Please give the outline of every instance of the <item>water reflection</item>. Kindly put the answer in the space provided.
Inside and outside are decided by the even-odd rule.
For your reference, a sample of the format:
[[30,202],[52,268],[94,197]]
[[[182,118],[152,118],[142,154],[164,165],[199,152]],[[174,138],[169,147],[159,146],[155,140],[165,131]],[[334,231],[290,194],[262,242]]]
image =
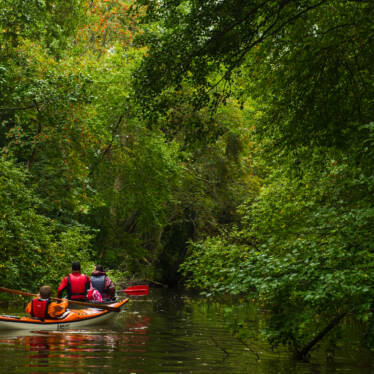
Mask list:
[[[89,330],[49,331],[0,331],[0,359],[4,358],[4,352],[8,357],[13,354],[21,373],[31,373],[58,372],[81,373],[110,372],[119,371],[113,369],[114,364],[121,361],[119,354],[126,354],[126,361],[130,361],[146,354],[146,344],[148,340],[147,327],[150,322],[150,318],[135,312],[127,314],[126,318],[122,317],[113,322],[109,328],[93,328]],[[20,347],[24,352],[20,355]],[[9,368],[13,366],[8,364]]]
[[226,325],[222,311],[222,305],[197,298],[163,291],[155,291],[150,296],[134,299],[128,310],[120,313],[109,325],[96,328],[81,330],[38,332],[0,332],[0,356],[3,372],[20,373],[157,373],[206,373],[297,374],[325,374],[342,372],[353,374],[374,374],[373,360],[362,352],[362,360],[357,361],[357,355],[351,358],[345,356],[334,364],[319,360],[313,363],[294,362],[286,352],[273,353],[262,341],[255,339],[255,331],[258,321],[253,317],[254,338],[247,346],[232,337]]

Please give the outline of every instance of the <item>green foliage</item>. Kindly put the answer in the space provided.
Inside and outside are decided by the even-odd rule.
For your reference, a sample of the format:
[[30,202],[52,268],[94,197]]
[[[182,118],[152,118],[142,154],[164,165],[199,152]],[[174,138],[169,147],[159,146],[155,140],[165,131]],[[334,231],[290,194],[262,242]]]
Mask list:
[[[0,264],[4,285],[36,291],[41,282],[55,284],[69,270],[72,260],[81,259],[85,273],[97,262],[115,269],[110,274],[117,280],[135,275],[176,283],[178,267],[189,254],[181,269],[188,284],[211,294],[240,294],[271,312],[264,332],[273,345],[285,343],[303,357],[326,332],[348,313],[363,324],[369,337],[373,324],[373,188],[374,107],[372,2],[362,1],[190,1],[137,1],[129,14],[127,1],[0,0],[0,92],[0,216]],[[234,326],[237,336],[245,338],[246,318]]]
[[11,53],[11,48],[17,46],[23,39],[36,40],[42,40],[48,47],[52,51],[57,54],[62,47],[65,47],[69,36],[73,33],[77,24],[83,16],[83,0],[73,0],[69,1],[57,0],[48,1],[40,0],[0,0],[0,23],[2,27],[0,42],[3,48],[2,52],[4,52],[4,46],[8,47],[5,51]]
[[[185,275],[190,277],[190,285],[214,292],[244,293],[271,311],[272,315],[265,331],[273,345],[281,343],[289,344],[296,353],[305,356],[334,325],[347,313],[362,321],[372,321],[373,248],[372,244],[373,210],[372,190],[373,186],[372,124],[374,95],[372,82],[373,74],[373,34],[372,21],[374,9],[372,2],[295,1],[277,2],[233,2],[183,2],[183,11],[177,11],[182,2],[166,2],[156,6],[145,0],[138,3],[148,5],[148,19],[160,20],[162,33],[152,28],[146,38],[151,47],[138,72],[137,85],[147,87],[141,97],[154,110],[161,110],[157,98],[160,93],[176,90],[189,82],[194,86],[197,106],[216,101],[207,95],[213,90],[215,97],[227,98],[232,94],[240,98],[247,110],[246,98],[255,99],[255,108],[250,108],[247,118],[253,125],[256,141],[249,154],[255,161],[248,165],[262,180],[260,196],[250,199],[238,209],[242,215],[241,224],[216,237],[191,245],[192,254],[182,267]],[[226,267],[223,258],[229,259]]]
[[222,2],[201,0],[195,1],[167,1],[159,4],[149,0],[137,0],[138,7],[146,7],[146,18],[147,26],[144,34],[138,39],[150,48],[150,53],[146,57],[135,75],[137,92],[143,103],[150,111],[155,110],[161,111],[165,109],[159,103],[159,94],[168,87],[178,89],[184,81],[191,82],[196,89],[195,94],[199,105],[203,106],[212,99],[208,96],[212,90],[217,96],[221,90],[227,98],[232,92],[229,85],[220,85],[221,80],[230,80],[234,71],[243,64],[248,53],[267,39],[275,44],[286,28],[309,12],[319,8],[323,8],[331,1],[287,1],[283,2],[271,1],[264,2],[259,0],[249,2],[240,0],[234,0]]
[[259,189],[258,179],[246,168],[250,162],[247,157],[247,152],[251,147],[250,136],[244,116],[235,100],[228,100],[225,106],[221,105],[217,107],[217,111],[213,116],[206,107],[200,110],[194,109],[189,100],[191,92],[187,88],[177,94],[174,102],[170,101],[172,105],[162,126],[162,130],[167,138],[171,138],[180,144],[182,152],[179,153],[183,169],[180,186],[175,193],[178,203],[173,209],[170,222],[163,231],[162,238],[164,249],[159,258],[159,265],[166,270],[165,281],[175,283],[180,277],[177,272],[178,266],[183,262],[187,249],[189,240],[198,240],[218,233],[222,228],[239,222],[239,215],[237,211],[237,205],[243,202],[250,196],[255,196]]
[[316,154],[321,163],[319,169],[305,172],[301,179],[289,178],[278,172],[271,177],[256,201],[242,206],[241,210],[243,218],[241,227],[229,234],[193,245],[193,254],[181,268],[192,277],[189,285],[205,289],[210,293],[241,293],[273,312],[266,330],[266,335],[273,344],[286,343],[297,351],[303,347],[337,315],[346,312],[363,321],[372,321],[373,293],[372,285],[374,280],[373,261],[374,250],[371,231],[374,223],[373,202],[370,198],[374,180],[372,176],[366,176],[343,156],[340,160],[327,160]]
[[[133,45],[134,34],[140,31],[136,13],[126,13],[131,3],[117,0],[94,1],[31,1],[13,0],[1,3],[0,18],[4,26],[0,38],[0,89],[3,94],[0,99],[0,148],[6,158],[16,160],[17,166],[26,172],[25,186],[42,200],[37,213],[52,220],[62,233],[68,224],[71,230],[58,239],[66,252],[68,247],[75,253],[80,233],[86,225],[95,236],[93,243],[93,258],[83,258],[88,262],[98,258],[106,266],[113,267],[128,275],[136,273],[149,278],[156,276],[174,282],[178,279],[177,268],[184,257],[187,241],[192,237],[202,237],[207,233],[217,232],[219,227],[238,220],[236,205],[247,197],[248,175],[243,171],[247,132],[237,103],[233,100],[218,108],[218,114],[212,119],[207,107],[195,111],[194,99],[195,89],[186,83],[177,93],[165,91],[159,98],[166,111],[153,123],[146,114],[146,106],[140,105],[132,84],[134,71],[139,65],[146,50]],[[60,258],[58,269],[70,267],[70,259]]]
[[[265,41],[258,50],[252,51],[247,60],[255,78],[246,88],[259,96],[268,110],[256,126],[257,132],[262,136],[273,140],[273,146],[290,149],[294,149],[304,145],[310,147],[319,146],[336,147],[342,149],[349,149],[359,162],[367,158],[365,150],[361,146],[367,138],[367,132],[361,127],[370,123],[373,113],[373,100],[374,92],[372,82],[374,73],[372,61],[373,57],[373,32],[370,20],[374,13],[373,4],[367,3],[343,2],[339,3],[327,2],[326,5],[299,20],[279,35],[279,45],[274,45],[273,40]],[[272,50],[271,63],[266,63],[270,49]],[[272,122],[277,126],[268,126]]]
[[72,227],[66,226],[39,213],[43,205],[42,201],[26,184],[28,178],[22,169],[13,162],[5,160],[2,156],[0,160],[0,213],[1,219],[0,234],[1,258],[0,262],[2,278],[1,284],[13,288],[22,288],[28,290],[37,291],[41,284],[45,283],[56,285],[65,269],[76,259],[85,259],[89,254],[87,250],[91,236],[87,233],[84,227]]
[[188,282],[189,286],[206,290],[204,294],[210,295],[224,291],[234,294],[238,294],[246,289],[238,282],[236,282],[238,269],[248,256],[248,249],[245,245],[234,244],[227,240],[223,237],[209,238],[200,242],[191,243],[191,253],[187,260],[180,267],[186,276],[191,277]]
[[156,260],[159,241],[159,232],[166,223],[168,211],[174,203],[173,190],[175,190],[179,181],[180,167],[177,161],[177,146],[166,145],[162,136],[151,133],[140,124],[130,122],[122,125],[121,130],[122,135],[118,142],[111,148],[111,160],[104,160],[98,168],[95,179],[97,186],[98,192],[106,204],[94,211],[95,216],[95,223],[101,227],[101,231],[97,238],[101,254],[111,266],[120,264],[130,271],[142,271],[144,257],[150,261]]

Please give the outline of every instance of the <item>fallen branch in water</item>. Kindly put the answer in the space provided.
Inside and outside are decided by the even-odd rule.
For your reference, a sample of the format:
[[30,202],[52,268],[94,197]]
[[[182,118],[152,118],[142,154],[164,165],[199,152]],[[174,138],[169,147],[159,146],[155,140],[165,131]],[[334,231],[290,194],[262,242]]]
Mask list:
[[306,345],[300,350],[295,350],[294,355],[295,359],[300,360],[304,360],[307,355],[312,348],[331,330],[346,316],[347,312],[345,311],[335,317],[323,330],[319,333]]
[[211,336],[210,337],[215,344],[216,346],[217,347],[223,351],[226,355],[230,355],[229,354],[224,348],[220,346],[214,338],[215,337]]
[[239,342],[243,344],[248,350],[256,356],[258,362],[259,360],[260,362],[260,357],[258,353],[259,352],[254,351],[250,346],[241,339],[240,338],[236,338]]

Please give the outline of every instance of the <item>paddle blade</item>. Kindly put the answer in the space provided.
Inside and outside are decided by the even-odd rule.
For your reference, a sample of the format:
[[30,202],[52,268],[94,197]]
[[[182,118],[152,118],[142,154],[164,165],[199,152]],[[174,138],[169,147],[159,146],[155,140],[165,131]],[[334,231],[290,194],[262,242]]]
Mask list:
[[135,296],[146,295],[149,293],[149,286],[147,285],[139,285],[135,286],[128,287],[124,290],[119,291],[121,292],[125,292],[126,294]]

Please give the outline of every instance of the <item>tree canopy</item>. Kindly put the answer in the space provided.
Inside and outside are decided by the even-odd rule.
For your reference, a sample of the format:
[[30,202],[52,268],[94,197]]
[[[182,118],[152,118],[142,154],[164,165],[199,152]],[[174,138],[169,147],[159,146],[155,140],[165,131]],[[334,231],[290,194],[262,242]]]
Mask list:
[[[304,357],[347,313],[363,321],[369,330],[373,327],[372,256],[373,201],[371,197],[373,161],[372,147],[373,109],[373,3],[364,1],[165,1],[160,3],[139,0],[138,4],[147,8],[147,22],[155,22],[160,26],[148,28],[142,38],[149,47],[149,52],[138,69],[135,83],[140,100],[151,111],[165,112],[169,110],[163,98],[165,91],[177,91],[186,84],[195,87],[192,102],[197,108],[236,98],[244,109],[256,146],[250,148],[250,172],[261,178],[261,188],[259,194],[238,207],[242,222],[221,234],[191,245],[191,256],[182,267],[190,285],[216,293],[245,294],[273,312],[266,331],[271,342],[289,344],[298,357]],[[256,104],[251,109],[247,106],[252,99]]]

